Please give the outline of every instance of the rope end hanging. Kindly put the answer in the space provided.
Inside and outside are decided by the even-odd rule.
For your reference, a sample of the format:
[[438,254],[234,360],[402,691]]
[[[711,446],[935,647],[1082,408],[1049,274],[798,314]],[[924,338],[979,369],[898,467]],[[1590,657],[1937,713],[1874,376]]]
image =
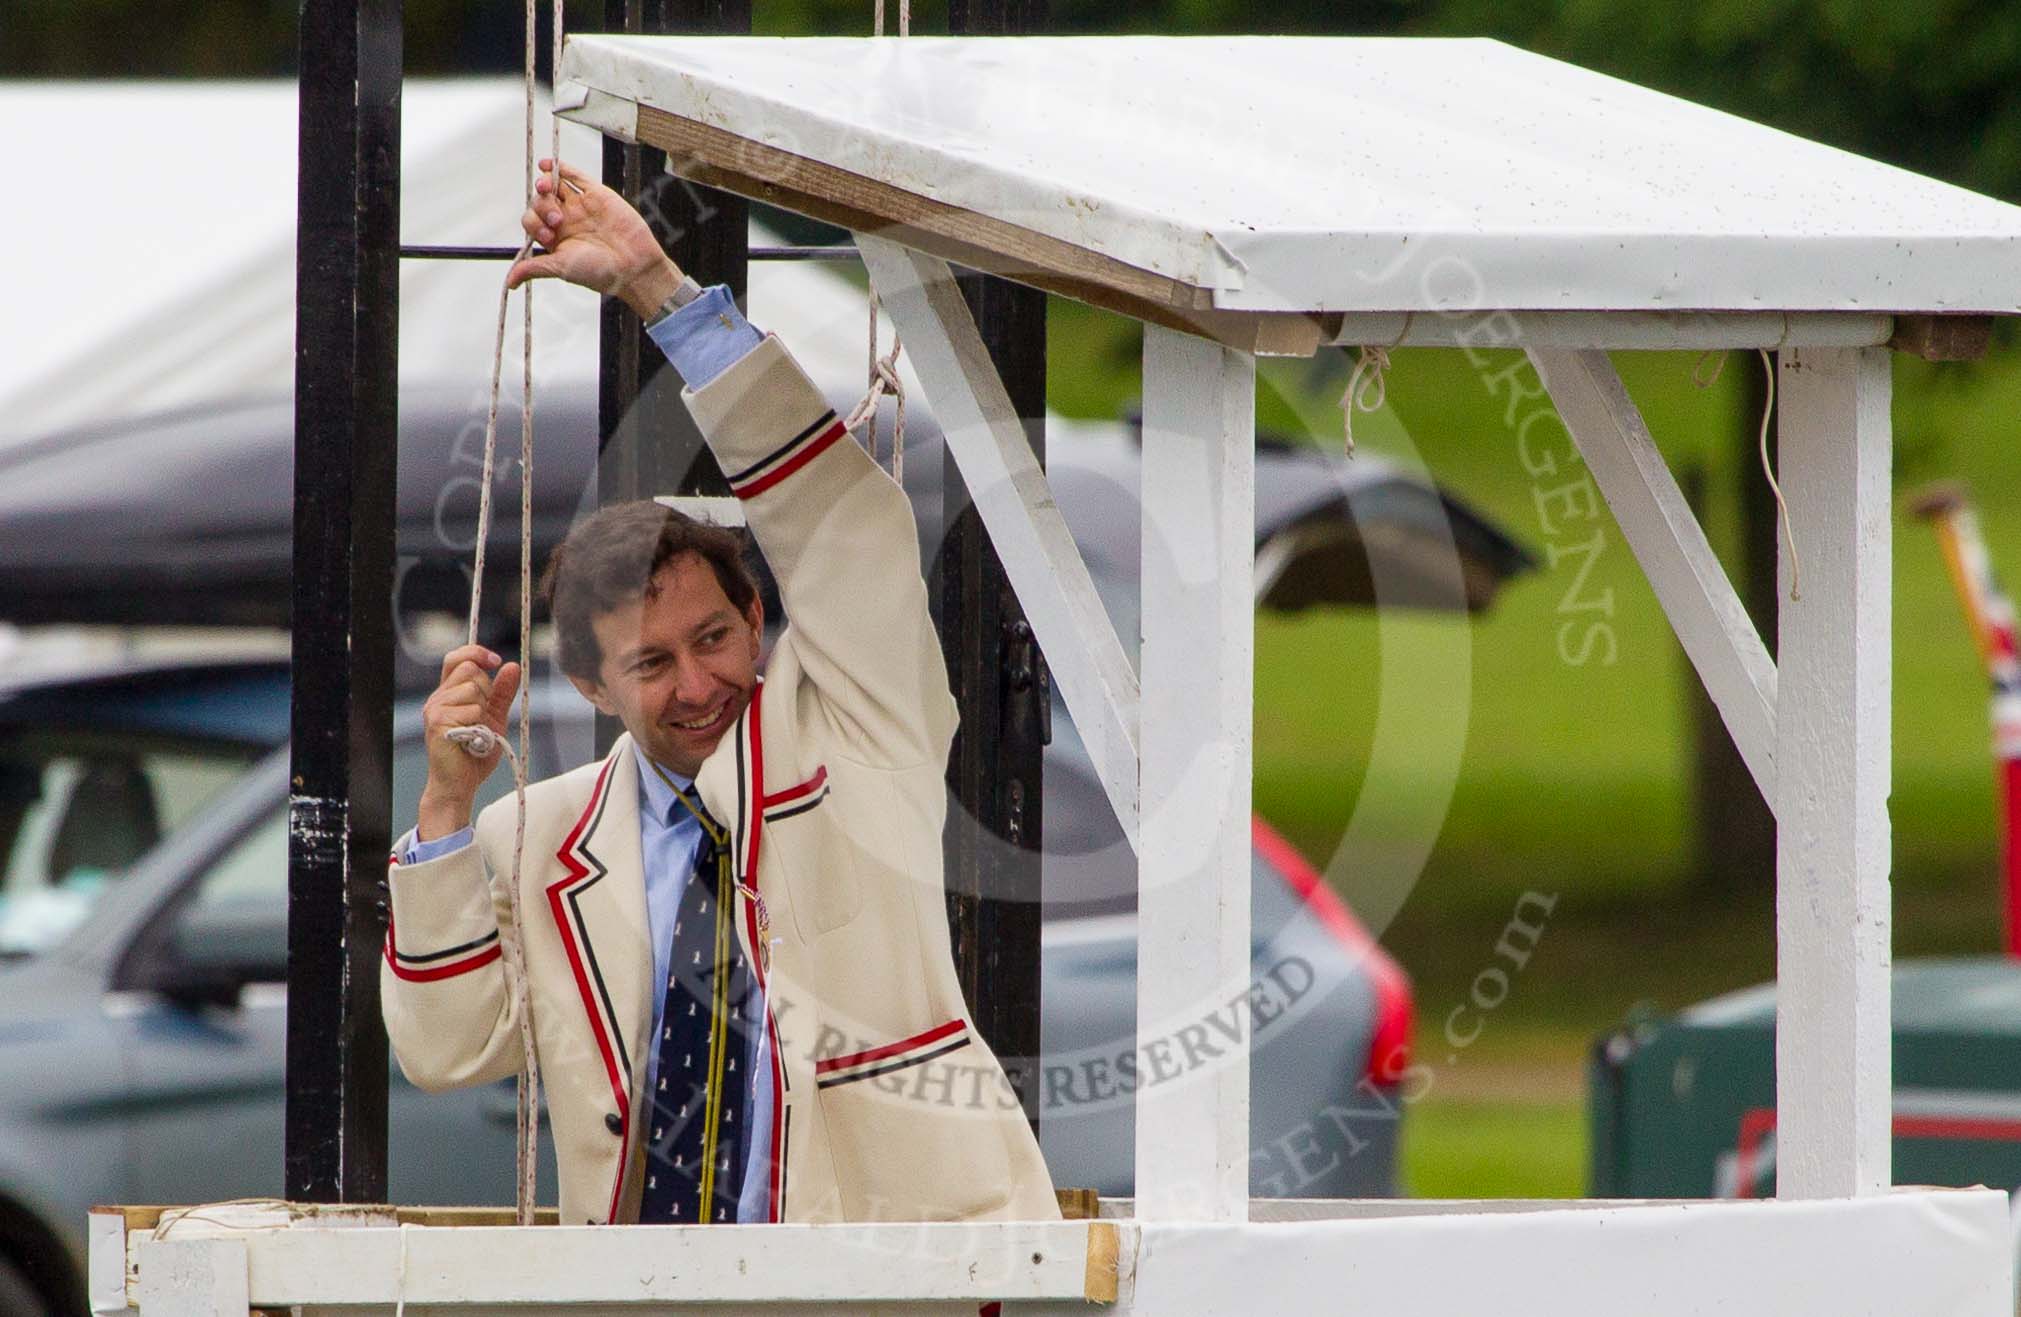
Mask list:
[[1356,411],[1371,413],[1380,409],[1386,400],[1386,375],[1390,365],[1388,349],[1382,346],[1365,345],[1360,348],[1358,358],[1339,402],[1342,411],[1345,455],[1350,459],[1355,455],[1356,443],[1353,432],[1353,419]]
[[[1775,361],[1769,349],[1757,348],[1765,379],[1765,399],[1759,423],[1757,445],[1760,466],[1776,504],[1782,540],[1788,547],[1791,568],[1790,601],[1800,601],[1801,565],[1786,498],[1781,490],[1769,451],[1769,433],[1775,410],[1777,383]],[[1729,353],[1723,349],[1709,349],[1699,355],[1692,372],[1692,382],[1700,389],[1709,388],[1721,378]]]
[[1788,506],[1771,463],[1768,448],[1769,432],[1775,410],[1777,382],[1775,362],[1768,349],[1758,349],[1765,375],[1766,395],[1758,436],[1758,446],[1762,469],[1771,489],[1777,508],[1783,536],[1789,550],[1791,569],[1790,601],[1800,601],[1801,564]]

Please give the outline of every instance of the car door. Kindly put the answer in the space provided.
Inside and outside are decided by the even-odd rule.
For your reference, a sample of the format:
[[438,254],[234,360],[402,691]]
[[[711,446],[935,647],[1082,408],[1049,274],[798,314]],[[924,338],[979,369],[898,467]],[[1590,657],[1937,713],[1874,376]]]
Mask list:
[[[122,1021],[137,1094],[132,1109],[133,1201],[185,1203],[282,1193],[285,1116],[286,984],[286,804],[278,801],[191,876],[188,894],[163,909],[175,926],[149,930],[159,945],[239,939],[247,962],[276,967],[266,981],[248,984],[234,1004],[199,1001],[162,992],[130,994]],[[441,1204],[510,1204],[514,1195],[513,1083],[428,1095],[407,1084],[396,1063],[389,1063],[389,1197],[395,1202]],[[543,1147],[543,1201],[553,1201],[552,1153]]]
[[[281,1154],[284,1115],[285,985],[271,981],[249,983],[233,1003],[172,995],[166,986],[173,971],[164,970],[157,990],[129,994],[123,1024],[135,1090],[131,1111],[132,1191],[135,1202],[188,1203],[249,1196],[279,1196],[284,1188]],[[285,966],[286,829],[283,816],[271,812],[240,833],[193,876],[194,890],[165,906],[161,918],[174,926],[150,929],[161,945],[174,946],[190,935],[237,920],[251,943],[245,952],[272,965]]]

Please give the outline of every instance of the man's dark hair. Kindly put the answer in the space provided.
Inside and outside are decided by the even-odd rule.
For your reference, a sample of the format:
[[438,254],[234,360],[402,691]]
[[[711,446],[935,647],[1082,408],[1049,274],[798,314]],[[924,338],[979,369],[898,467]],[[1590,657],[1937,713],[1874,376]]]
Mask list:
[[654,594],[653,580],[660,570],[683,553],[695,553],[711,566],[725,595],[740,613],[747,613],[759,590],[744,557],[744,537],[737,532],[700,521],[648,499],[607,505],[574,527],[552,554],[540,581],[540,596],[555,623],[558,635],[558,662],[565,675],[600,682],[602,654],[593,628],[593,619]]

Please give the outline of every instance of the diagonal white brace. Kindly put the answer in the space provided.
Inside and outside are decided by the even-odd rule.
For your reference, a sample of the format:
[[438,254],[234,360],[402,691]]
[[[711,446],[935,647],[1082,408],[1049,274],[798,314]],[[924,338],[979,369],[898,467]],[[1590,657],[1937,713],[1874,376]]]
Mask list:
[[1573,439],[1766,801],[1777,802],[1775,762],[1777,669],[1605,351],[1533,349],[1527,350]]
[[867,233],[856,233],[856,241],[884,310],[894,319],[970,493],[1047,659],[1125,836],[1137,847],[1139,807],[1139,681],[1087,571],[947,262]]

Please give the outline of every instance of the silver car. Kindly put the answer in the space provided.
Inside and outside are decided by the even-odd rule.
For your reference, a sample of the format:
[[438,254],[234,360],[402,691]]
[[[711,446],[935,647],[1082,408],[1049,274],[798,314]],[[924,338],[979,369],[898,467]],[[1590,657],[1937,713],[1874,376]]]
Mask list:
[[[85,1214],[93,1203],[188,1203],[282,1192],[286,934],[287,671],[282,663],[150,666],[0,691],[0,848],[10,866],[0,885],[0,975],[0,1314],[81,1312]],[[1301,859],[1259,821],[1255,849],[1254,1067],[1252,1186],[1262,1196],[1367,1196],[1394,1192],[1397,1119],[1392,1084],[1411,1023],[1408,985]],[[1036,1068],[1043,1146],[1057,1183],[1126,1195],[1131,1189],[1132,1110],[1120,1075],[1137,1055],[1183,1057],[1191,1038],[1135,1039],[1134,863],[1064,716],[1059,718],[1045,773],[1044,1055]],[[390,1195],[405,1203],[510,1203],[513,1193],[514,1095],[510,1084],[429,1096],[404,1083],[396,1069],[390,1097]],[[555,702],[560,711],[535,730],[534,772],[544,774],[580,757],[590,738],[589,708]],[[394,818],[412,818],[426,768],[413,701],[396,712]],[[540,1173],[550,1195],[555,1181],[550,1159]]]

